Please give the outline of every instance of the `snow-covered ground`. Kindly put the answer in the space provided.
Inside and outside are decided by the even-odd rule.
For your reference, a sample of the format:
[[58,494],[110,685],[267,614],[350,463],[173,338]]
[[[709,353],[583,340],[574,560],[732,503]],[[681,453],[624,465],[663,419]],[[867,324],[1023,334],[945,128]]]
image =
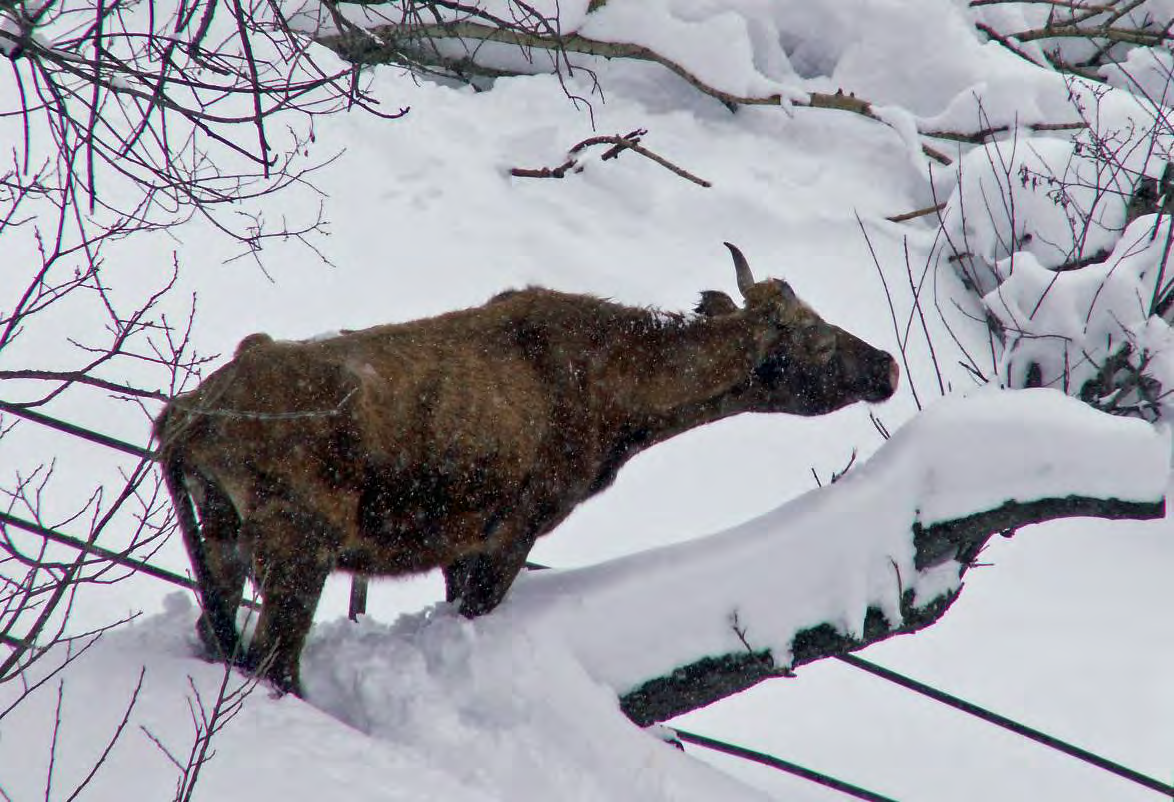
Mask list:
[[[724,91],[740,94],[850,91],[873,102],[884,123],[834,109],[759,107],[730,111],[655,64],[593,64],[606,94],[586,113],[551,75],[501,79],[485,93],[419,81],[390,68],[373,71],[374,89],[389,107],[412,110],[391,122],[355,113],[316,121],[314,152],[343,155],[313,177],[319,192],[296,185],[266,207],[268,216],[311,217],[324,198],[331,234],[317,242],[333,266],[294,243],[270,245],[264,274],[197,220],[172,233],[117,242],[107,254],[107,281],[129,296],[156,282],[175,252],[182,269],[176,306],[198,293],[197,346],[226,355],[254,330],[289,339],[407,319],[480,303],[502,288],[538,284],[673,310],[689,310],[701,289],[735,290],[723,240],[739,244],[758,274],[782,275],[825,318],[894,353],[898,350],[878,262],[902,322],[910,307],[907,268],[919,275],[938,241],[933,216],[895,225],[883,219],[968,192],[949,169],[926,161],[923,142],[957,157],[960,149],[915,135],[918,129],[980,129],[978,98],[991,124],[1069,121],[1072,108],[1066,83],[979,36],[965,2],[677,0],[632,5],[613,0],[583,33],[666,48],[694,43],[677,56]],[[616,709],[615,694],[640,676],[636,660],[667,644],[632,643],[622,597],[591,594],[603,579],[639,569],[664,579],[673,556],[714,550],[713,532],[742,546],[768,527],[798,526],[821,494],[788,504],[858,456],[850,480],[860,486],[881,473],[887,509],[939,502],[942,517],[1036,490],[1151,496],[1166,480],[1154,433],[1065,404],[982,398],[936,408],[902,431],[922,403],[939,395],[937,373],[917,323],[907,346],[903,392],[871,410],[904,441],[868,463],[883,441],[862,405],[818,419],[747,415],[693,431],[642,455],[534,551],[535,561],[572,569],[695,541],[596,569],[525,578],[498,614],[467,623],[437,603],[439,579],[375,583],[367,620],[344,621],[346,582],[331,582],[303,660],[308,701],[256,691],[218,738],[196,799],[611,800],[840,799],[840,794],[773,771],[690,748],[684,753],[633,727]],[[867,650],[872,659],[1174,784],[1174,638],[1170,524],[1079,521],[1034,526],[992,546],[941,624]],[[827,660],[683,718],[679,726],[765,751],[902,800],[1149,800],[1148,791]],[[110,634],[62,675],[62,717],[51,799],[65,798],[101,752],[145,667],[144,685],[126,728],[85,799],[167,798],[179,773],[152,737],[184,760],[193,736],[188,704],[195,688],[209,700],[223,673],[195,657],[192,602],[157,581],[139,577],[84,592],[73,614],[80,629],[142,609],[145,617]],[[779,565],[779,599],[809,599],[813,615],[852,616],[824,602],[868,604],[867,558],[888,555],[895,533],[863,503],[837,512],[842,530],[789,535],[778,559],[816,565],[836,542],[851,543],[852,571],[802,576],[813,588],[799,595]],[[0,468],[6,475],[59,455],[51,504],[65,511],[98,480],[116,483],[118,459],[99,449],[23,423],[0,444]],[[0,789],[13,800],[43,798],[59,688],[54,680],[0,722]],[[981,308],[950,269],[933,276],[938,304],[926,321],[945,385],[955,395],[975,391],[955,338],[995,376],[985,328],[966,315]],[[510,177],[510,167],[555,166],[584,137],[648,128],[643,144],[714,184],[706,190],[630,153],[557,181]],[[130,405],[92,406],[67,395],[50,411],[138,443],[148,440],[148,421]],[[71,309],[59,329],[33,332],[0,368],[56,359],[69,328],[87,326],[85,310]],[[1153,251],[1121,273],[1111,312],[1117,325],[1152,325],[1120,313],[1145,282]],[[1046,252],[1036,249],[999,300],[1032,306]],[[1001,282],[1000,220],[974,218],[969,232]],[[1033,321],[1072,336],[1081,286]],[[1053,243],[1064,225],[1047,221],[1044,205],[1023,200],[1022,210]],[[151,560],[185,572],[181,544],[169,542]],[[657,586],[667,603],[696,601],[686,584]],[[1135,108],[1129,98],[1104,104],[1117,123]],[[590,80],[569,76],[570,90],[591,98]],[[1071,147],[1059,131],[1037,153]],[[569,609],[539,615],[548,593]],[[793,603],[759,616],[802,616]],[[561,9],[570,24],[582,17],[582,3]],[[0,686],[0,708],[19,689]]]

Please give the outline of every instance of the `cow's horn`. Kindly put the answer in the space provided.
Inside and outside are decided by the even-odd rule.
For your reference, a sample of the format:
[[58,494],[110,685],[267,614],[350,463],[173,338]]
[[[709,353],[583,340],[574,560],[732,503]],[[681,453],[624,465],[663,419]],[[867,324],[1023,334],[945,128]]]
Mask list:
[[734,245],[728,242],[724,242],[725,246],[729,249],[732,255],[735,267],[738,287],[743,296],[755,282],[749,265],[743,253]]

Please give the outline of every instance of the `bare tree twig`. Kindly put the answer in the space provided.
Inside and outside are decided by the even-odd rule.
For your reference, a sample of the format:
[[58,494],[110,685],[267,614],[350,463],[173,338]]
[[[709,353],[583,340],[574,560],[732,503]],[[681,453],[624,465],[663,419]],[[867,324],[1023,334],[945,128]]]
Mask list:
[[[972,144],[982,144],[999,134],[1010,132],[1012,126],[1003,125],[989,127],[973,132],[959,132],[940,130],[922,131],[924,136],[955,141]],[[1075,131],[1087,129],[1089,124],[1083,120],[1065,123],[1035,123],[1024,127],[1033,132],[1062,131],[1070,130]]]
[[602,144],[609,144],[613,146],[600,159],[605,160],[615,158],[624,150],[631,150],[651,160],[681,177],[706,188],[711,187],[711,183],[694,175],[641,145],[640,140],[647,132],[641,128],[626,135],[602,136],[593,137],[576,144],[568,152],[568,159],[559,166],[552,168],[511,168],[510,174],[517,177],[548,178],[563,178],[570,172],[579,172],[584,168],[575,156],[591,146]]
[[104,749],[87,774],[78,784],[70,795],[66,798],[66,802],[72,802],[85,790],[104,764],[123,732],[128,723],[132,712],[137,703],[145,677],[145,666],[141,671],[121,719],[108,741]]
[[889,222],[898,223],[937,213],[943,210],[946,206],[945,201],[934,205],[909,212],[884,218]]

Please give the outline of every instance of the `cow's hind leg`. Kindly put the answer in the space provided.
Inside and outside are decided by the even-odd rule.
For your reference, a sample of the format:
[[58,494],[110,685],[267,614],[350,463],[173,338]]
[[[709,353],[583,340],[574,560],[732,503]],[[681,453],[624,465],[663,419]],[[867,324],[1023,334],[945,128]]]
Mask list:
[[318,516],[291,503],[278,501],[270,503],[250,517],[242,529],[242,536],[253,544],[255,577],[262,597],[262,607],[246,662],[251,669],[270,680],[280,690],[301,694],[299,667],[300,656],[323,587],[336,559],[336,545],[329,526]]
[[229,499],[215,486],[199,479],[193,479],[199,486],[199,525],[197,530],[190,508],[179,507],[182,515],[187,514],[190,518],[184,523],[185,541],[193,567],[203,612],[197,624],[197,633],[211,656],[226,660],[238,660],[242,653],[236,622],[236,613],[241,603],[247,568],[238,551],[239,519]]

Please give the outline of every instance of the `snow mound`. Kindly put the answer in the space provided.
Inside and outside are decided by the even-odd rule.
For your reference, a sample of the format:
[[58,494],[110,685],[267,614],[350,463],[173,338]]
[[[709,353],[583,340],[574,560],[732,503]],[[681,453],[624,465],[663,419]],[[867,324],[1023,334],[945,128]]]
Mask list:
[[[455,802],[515,802],[520,799],[597,800],[762,800],[761,795],[632,725],[617,709],[614,694],[588,678],[558,640],[542,641],[493,621],[469,622],[442,607],[385,624],[341,621],[316,628],[303,659],[308,702],[290,696],[276,697],[264,686],[256,686],[237,715],[213,741],[214,754],[199,776],[196,799],[237,799],[245,788],[252,798],[298,800],[347,799]],[[65,683],[61,735],[56,751],[55,788],[71,788],[82,780],[126,709],[141,669],[145,678],[125,731],[86,793],[93,799],[170,799],[179,771],[153,740],[184,761],[194,738],[187,702],[213,703],[224,674],[221,666],[196,659],[195,610],[184,594],[171,597],[166,612],[108,634],[70,669]],[[0,786],[12,800],[43,794],[57,697],[52,685],[33,695],[6,718],[0,751]],[[233,670],[227,686],[234,691],[249,681]],[[0,710],[17,689],[0,685]]]

